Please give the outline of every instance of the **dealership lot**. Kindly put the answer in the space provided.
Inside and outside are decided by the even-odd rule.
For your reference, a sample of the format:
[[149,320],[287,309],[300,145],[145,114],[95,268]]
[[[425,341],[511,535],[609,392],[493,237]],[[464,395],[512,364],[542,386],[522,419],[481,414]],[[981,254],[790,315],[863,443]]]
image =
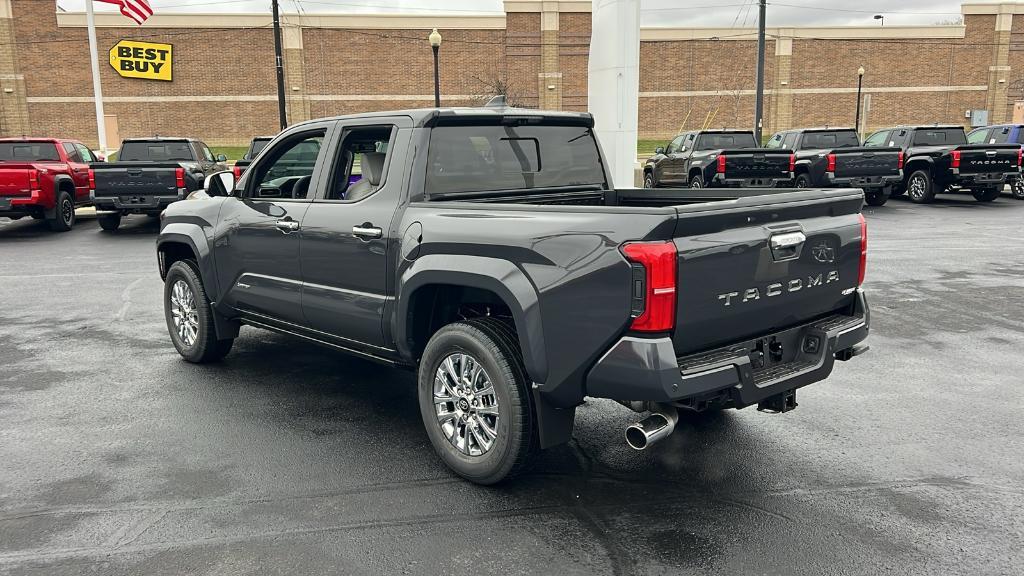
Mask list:
[[479,574],[492,572],[586,574],[740,573],[755,565],[767,574],[1014,574],[1024,562],[1024,477],[1020,348],[1024,335],[1020,296],[1024,291],[1024,203],[1005,198],[987,205],[965,195],[944,197],[924,207],[897,198],[881,208],[865,208],[870,230],[867,290],[872,307],[871,353],[839,366],[829,380],[799,391],[800,409],[778,417],[749,410],[683,420],[675,435],[645,453],[627,448],[621,432],[637,415],[611,402],[592,401],[578,409],[574,442],[545,453],[531,474],[496,488],[480,488],[453,477],[434,455],[420,421],[412,374],[372,364],[284,337],[246,328],[222,365],[188,365],[174,352],[165,329],[154,246],[157,221],[133,216],[115,234],[102,233],[89,214],[68,234],[51,234],[42,222],[0,220],[0,487],[0,574],[340,573]]

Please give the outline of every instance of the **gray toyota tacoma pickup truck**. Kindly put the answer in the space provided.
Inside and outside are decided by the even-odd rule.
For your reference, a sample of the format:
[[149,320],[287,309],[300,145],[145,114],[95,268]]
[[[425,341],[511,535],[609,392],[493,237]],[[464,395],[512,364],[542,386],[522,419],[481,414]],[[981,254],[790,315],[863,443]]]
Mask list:
[[227,355],[242,324],[284,333],[369,359],[418,371],[418,398],[427,435],[442,460],[460,476],[481,484],[495,483],[523,469],[535,451],[569,441],[576,409],[588,396],[613,399],[643,415],[625,431],[628,444],[640,450],[671,433],[681,412],[757,406],[764,411],[785,412],[796,407],[795,389],[827,378],[837,360],[848,360],[867,349],[868,310],[863,291],[867,231],[860,212],[863,196],[859,189],[733,190],[614,189],[596,139],[591,115],[498,108],[386,112],[308,121],[278,134],[238,182],[230,171],[209,176],[203,189],[163,211],[157,248],[167,324],[174,347],[189,362],[212,362]]

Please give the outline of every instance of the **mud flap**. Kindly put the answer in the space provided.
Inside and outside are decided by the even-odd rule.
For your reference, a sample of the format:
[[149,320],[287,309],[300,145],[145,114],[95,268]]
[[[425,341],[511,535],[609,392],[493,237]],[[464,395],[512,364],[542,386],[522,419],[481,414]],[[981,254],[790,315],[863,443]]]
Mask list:
[[550,405],[542,396],[535,387],[532,391],[534,411],[536,416],[540,448],[545,449],[566,443],[571,439],[573,430],[575,414],[575,407],[565,408],[557,408]]

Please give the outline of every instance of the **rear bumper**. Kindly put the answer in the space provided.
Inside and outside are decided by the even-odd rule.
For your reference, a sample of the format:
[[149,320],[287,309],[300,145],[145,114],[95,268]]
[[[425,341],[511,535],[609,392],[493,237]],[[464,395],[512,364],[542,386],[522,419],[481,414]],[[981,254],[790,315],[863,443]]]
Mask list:
[[715,174],[710,182],[712,186],[721,187],[738,187],[742,188],[765,187],[777,187],[782,185],[791,183],[793,179],[793,175],[791,172],[788,177],[756,178],[736,178],[728,177],[723,174]]
[[156,194],[152,195],[146,194],[115,196],[97,196],[94,190],[90,192],[90,198],[98,212],[113,212],[117,211],[124,212],[149,212],[161,210],[172,203],[184,199],[190,192],[184,188],[180,188],[176,195]]
[[825,178],[826,184],[831,186],[865,188],[877,188],[895,185],[903,180],[902,169],[899,174],[879,176],[857,177],[847,177],[837,178],[831,173],[826,173]]
[[52,194],[44,194],[42,190],[33,190],[29,196],[0,196],[0,216],[13,216],[18,217],[49,210],[53,210],[55,200]]
[[1021,177],[1020,172],[997,173],[986,173],[964,174],[960,173],[958,169],[952,169],[953,179],[953,183],[961,187],[1001,185],[1012,182]]
[[[675,402],[687,405],[708,397],[719,397],[738,409],[755,404],[769,397],[825,379],[831,372],[837,358],[846,359],[853,356],[853,347],[867,337],[869,330],[869,312],[863,293],[858,289],[853,315],[836,315],[767,335],[677,359],[670,338],[623,337],[598,361],[586,378],[587,395],[625,401]],[[768,349],[773,341],[781,345],[782,360],[773,363]],[[765,352],[759,359],[759,348]]]

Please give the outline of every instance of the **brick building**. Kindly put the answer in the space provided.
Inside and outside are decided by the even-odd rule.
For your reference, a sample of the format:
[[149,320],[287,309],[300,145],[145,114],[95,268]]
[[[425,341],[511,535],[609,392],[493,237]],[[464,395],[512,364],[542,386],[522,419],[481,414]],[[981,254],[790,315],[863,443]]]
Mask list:
[[[474,104],[499,91],[524,106],[585,111],[587,100],[587,60],[590,40],[590,1],[506,0],[504,15],[337,15],[306,13],[283,16],[288,121],[360,111],[433,105],[431,52],[426,37],[433,26],[442,31],[442,92],[444,104]],[[1010,119],[1016,100],[1024,100],[1024,3],[964,4],[962,26],[768,28],[765,133],[794,126],[854,123],[858,66],[864,66],[864,123],[867,128],[906,122],[968,122],[967,110],[988,110],[990,123]],[[109,138],[156,134],[194,134],[214,144],[239,144],[253,135],[276,132],[277,114],[272,33],[269,14],[157,14],[139,29],[117,13],[100,13],[97,17],[100,58],[122,38],[173,44],[173,82],[121,78],[106,62],[100,63]],[[54,0],[0,0],[0,134],[70,135],[91,143],[96,140],[85,18],[83,13],[57,12]],[[753,117],[755,31],[747,28],[647,28],[641,30],[640,137],[659,138],[700,126],[749,126]]]

